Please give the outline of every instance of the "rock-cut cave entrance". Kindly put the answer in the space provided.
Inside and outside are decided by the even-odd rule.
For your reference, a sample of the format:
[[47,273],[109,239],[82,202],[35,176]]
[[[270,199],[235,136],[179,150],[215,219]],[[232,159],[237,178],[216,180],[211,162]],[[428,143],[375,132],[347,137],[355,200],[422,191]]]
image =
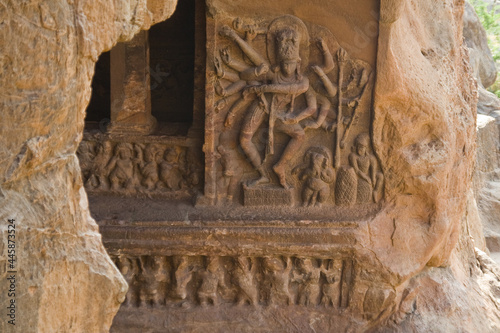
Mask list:
[[[141,32],[131,43],[122,43],[110,51],[102,54],[96,64],[94,77],[92,83],[92,96],[87,110],[86,123],[86,128],[90,130],[97,128],[105,132],[110,121],[119,121],[124,118],[118,115],[112,119],[112,112],[120,114],[120,110],[111,110],[123,107],[123,103],[112,102],[112,98],[120,92],[127,83],[138,84],[150,95],[141,100],[124,104],[138,108],[143,108],[156,119],[157,125],[151,130],[151,134],[171,134],[173,129],[185,135],[193,122],[195,47],[195,0],[179,1],[173,16],[167,20],[154,26],[149,31]],[[149,80],[149,88],[148,92],[145,82]],[[137,96],[124,96],[131,100]],[[125,81],[123,75],[119,71],[125,71]]]
[[[117,44],[111,51],[102,54],[96,64],[92,87],[92,94],[86,115],[84,136],[78,151],[85,187],[88,194],[91,212],[96,221],[101,225],[113,220],[134,221],[164,221],[172,218],[179,202],[191,203],[202,192],[204,172],[204,161],[202,150],[204,134],[206,38],[205,27],[205,0],[184,0],[178,2],[175,12],[169,19],[153,26],[147,31],[141,31],[129,42]],[[151,209],[156,204],[159,209]]]

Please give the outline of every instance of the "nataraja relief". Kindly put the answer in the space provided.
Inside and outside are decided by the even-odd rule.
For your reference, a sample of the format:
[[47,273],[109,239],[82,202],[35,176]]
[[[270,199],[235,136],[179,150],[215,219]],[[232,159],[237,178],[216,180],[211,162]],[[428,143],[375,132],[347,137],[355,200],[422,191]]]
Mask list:
[[[371,115],[371,98],[374,81],[374,72],[368,63],[351,57],[327,28],[306,24],[295,16],[285,15],[268,22],[247,22],[241,18],[222,20],[217,26],[216,47],[213,60],[214,72],[214,89],[217,97],[214,103],[215,117],[221,118],[216,123],[216,130],[221,132],[217,148],[227,154],[232,151],[234,169],[254,169],[239,177],[243,194],[243,204],[248,206],[271,205],[296,205],[298,200],[303,206],[367,204],[378,202],[383,196],[383,176],[375,156],[371,151],[370,127]],[[234,191],[225,195],[218,195],[218,200],[237,197],[238,188],[233,185],[229,188],[218,187],[219,192]],[[226,157],[219,154],[224,174],[228,165]],[[309,164],[300,172],[293,172],[301,168],[300,164]]]

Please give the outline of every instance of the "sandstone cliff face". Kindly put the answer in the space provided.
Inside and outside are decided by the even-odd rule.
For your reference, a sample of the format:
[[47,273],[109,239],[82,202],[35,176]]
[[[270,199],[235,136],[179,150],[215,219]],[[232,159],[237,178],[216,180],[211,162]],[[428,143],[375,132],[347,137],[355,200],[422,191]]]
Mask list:
[[[462,2],[448,2],[441,7],[425,1],[411,5],[402,5],[402,17],[388,28],[389,41],[386,45],[386,57],[382,57],[383,51],[379,51],[379,65],[388,66],[386,71],[382,71],[384,85],[378,90],[376,116],[380,121],[374,125],[375,138],[379,132],[381,158],[386,160],[392,170],[398,170],[394,185],[398,214],[394,218],[393,244],[399,243],[399,254],[407,254],[407,262],[401,257],[391,266],[397,269],[408,268],[408,261],[415,263],[426,261],[426,267],[405,283],[398,309],[377,331],[494,332],[499,330],[498,294],[500,277],[497,265],[482,251],[487,251],[480,216],[490,222],[495,219],[494,200],[484,200],[484,196],[494,191],[490,179],[498,162],[497,146],[498,134],[493,118],[485,116],[478,117],[478,158],[474,175],[475,189],[485,187],[479,192],[470,187],[476,150],[474,133],[476,92],[467,69],[468,56],[460,44],[460,21]],[[473,9],[466,4],[464,35],[470,52],[472,69],[480,90],[491,83],[495,75],[490,62],[491,56],[481,39],[481,28]],[[410,7],[414,10],[414,15],[404,16]],[[396,229],[406,220],[408,224],[400,229]],[[428,21],[433,15],[442,19]],[[395,154],[399,156],[399,161],[393,160]],[[387,130],[396,135],[387,136]],[[406,246],[412,251],[403,251]],[[411,230],[410,234],[401,232]]]
[[464,35],[465,43],[469,50],[470,63],[476,78],[480,87],[488,87],[495,83],[497,71],[493,57],[488,45],[486,32],[481,23],[471,3],[465,2],[464,23]]
[[484,235],[486,238],[486,244],[483,250],[488,249],[492,257],[498,261],[500,248],[500,227],[498,223],[498,218],[500,211],[499,199],[500,194],[499,187],[499,142],[500,136],[498,126],[494,117],[478,114],[477,119],[477,154],[474,178],[474,191],[478,209],[477,214],[480,225],[484,228]]
[[[126,283],[114,266],[102,245],[97,226],[89,213],[86,193],[83,188],[78,161],[75,152],[82,136],[85,109],[90,97],[90,86],[96,60],[100,53],[109,49],[119,41],[128,40],[140,30],[169,17],[175,9],[176,0],[84,1],[1,1],[0,2],[0,59],[2,91],[0,101],[2,111],[0,125],[0,272],[1,308],[6,309],[11,299],[15,299],[16,308],[15,327],[8,323],[5,315],[0,322],[0,332],[107,332],[126,291]],[[8,231],[8,219],[15,219],[15,266],[7,267]],[[15,296],[7,297],[7,291],[11,285],[6,279],[10,274],[6,270],[15,270],[16,285]]]
[[[474,137],[476,91],[473,80],[468,72],[466,51],[461,44],[463,3],[459,1],[450,1],[435,9],[433,2],[382,1],[378,61],[378,75],[375,99],[375,120],[373,128],[376,148],[387,175],[387,193],[395,204],[371,224],[372,234],[396,226],[392,238],[373,245],[382,262],[388,259],[394,272],[402,277],[426,265],[438,267],[445,264],[458,238],[459,223],[463,215],[469,184],[466,180],[471,178],[475,150]],[[381,234],[377,239],[385,239]]]
[[486,244],[491,256],[498,262],[500,258],[500,225],[497,220],[500,213],[500,192],[499,188],[500,180],[499,144],[500,136],[498,127],[500,112],[500,99],[485,89],[494,83],[497,73],[494,60],[488,47],[485,32],[472,6],[467,3],[464,19],[464,33],[465,41],[471,55],[470,64],[478,83],[477,130],[477,153],[474,177],[474,190],[476,198],[478,218],[484,227],[484,232],[486,239]]
[[466,3],[464,17],[464,36],[466,45],[469,51],[470,61],[469,61],[478,84],[478,108],[477,112],[480,114],[489,115],[497,119],[500,115],[500,100],[492,93],[485,89],[494,84],[497,76],[497,72],[496,65],[488,45],[486,32],[482,26],[480,20],[471,4]]
[[[382,1],[378,59],[378,75],[375,93],[375,118],[373,129],[375,148],[382,162],[387,180],[386,194],[392,204],[366,228],[376,260],[383,266],[393,280],[390,284],[400,291],[395,298],[398,310],[379,330],[411,331],[468,332],[480,331],[493,332],[499,328],[499,314],[493,301],[488,300],[498,286],[498,276],[494,276],[490,285],[484,283],[488,272],[475,250],[471,231],[474,221],[469,211],[474,208],[474,198],[471,184],[475,155],[476,85],[469,71],[468,52],[462,44],[462,18],[464,7],[464,1],[446,1],[438,6],[432,1]],[[478,243],[481,248],[481,232],[476,224]]]

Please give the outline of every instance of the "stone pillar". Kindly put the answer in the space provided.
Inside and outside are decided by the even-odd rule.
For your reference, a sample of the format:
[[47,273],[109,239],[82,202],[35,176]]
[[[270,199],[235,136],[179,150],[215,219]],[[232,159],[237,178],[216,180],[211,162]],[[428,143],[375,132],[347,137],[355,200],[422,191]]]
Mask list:
[[111,123],[108,131],[113,134],[149,134],[156,128],[156,120],[151,114],[151,100],[150,83],[149,60],[149,40],[147,31],[141,31],[129,42],[117,44],[111,51]]

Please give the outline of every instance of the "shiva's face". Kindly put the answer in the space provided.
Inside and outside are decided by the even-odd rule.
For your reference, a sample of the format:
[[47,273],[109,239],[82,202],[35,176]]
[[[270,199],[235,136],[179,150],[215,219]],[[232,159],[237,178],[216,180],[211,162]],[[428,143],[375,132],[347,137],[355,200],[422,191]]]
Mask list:
[[297,68],[297,61],[295,60],[284,60],[286,61],[282,61],[280,65],[281,72],[287,76],[290,76],[294,74]]

